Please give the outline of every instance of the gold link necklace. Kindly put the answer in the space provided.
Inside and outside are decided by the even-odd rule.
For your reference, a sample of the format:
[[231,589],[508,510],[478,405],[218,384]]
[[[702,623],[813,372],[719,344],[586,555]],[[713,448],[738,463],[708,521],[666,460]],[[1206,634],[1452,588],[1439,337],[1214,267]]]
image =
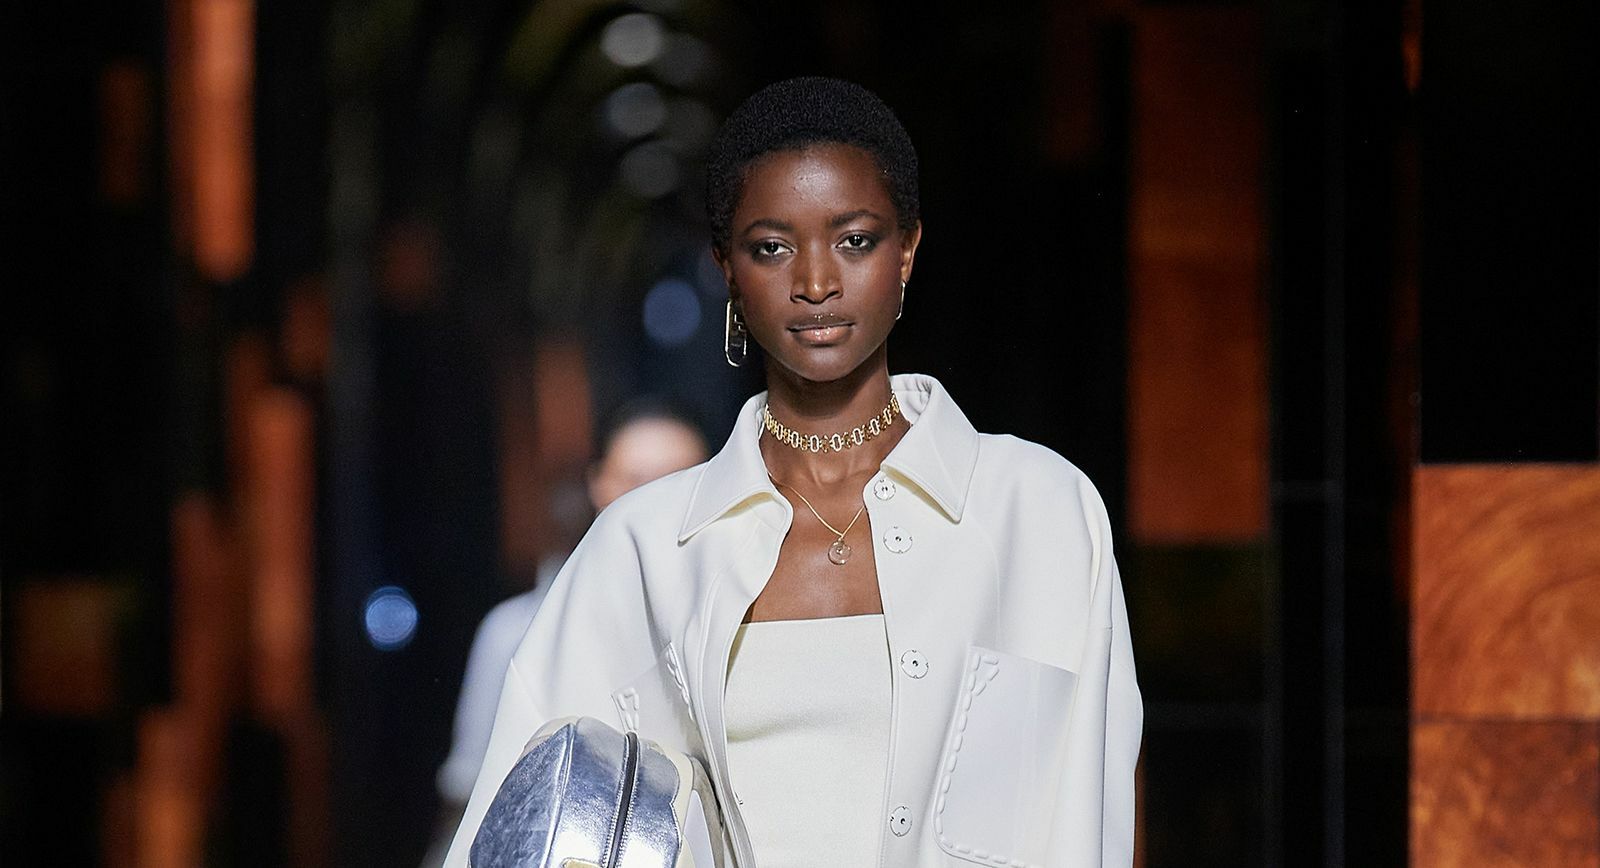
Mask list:
[[[864,423],[846,432],[828,435],[804,434],[788,427],[775,419],[766,405],[762,407],[763,427],[778,441],[798,450],[819,453],[823,451],[840,452],[874,439],[890,427],[901,410],[897,397],[892,392],[889,401],[882,410]],[[865,511],[865,503],[860,507],[842,532],[825,520],[805,496],[792,486],[780,482],[769,474],[769,478],[776,485],[787,489],[795,494],[825,528],[836,535],[835,541],[828,548],[828,558],[831,563],[842,566],[849,560],[853,549],[843,540]]]
[[762,406],[763,427],[777,440],[794,449],[816,453],[825,451],[838,452],[860,445],[877,437],[892,425],[896,416],[902,413],[896,396],[891,393],[889,401],[882,410],[866,422],[845,432],[828,435],[803,434],[785,425],[774,418],[768,406]]

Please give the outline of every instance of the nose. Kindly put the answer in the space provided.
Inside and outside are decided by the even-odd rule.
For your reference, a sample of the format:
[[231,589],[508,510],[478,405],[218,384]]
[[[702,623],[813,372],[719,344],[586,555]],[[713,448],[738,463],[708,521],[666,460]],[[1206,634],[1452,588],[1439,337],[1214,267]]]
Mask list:
[[791,289],[791,299],[812,304],[819,304],[842,293],[842,284],[835,263],[826,253],[802,252],[794,272],[794,282]]

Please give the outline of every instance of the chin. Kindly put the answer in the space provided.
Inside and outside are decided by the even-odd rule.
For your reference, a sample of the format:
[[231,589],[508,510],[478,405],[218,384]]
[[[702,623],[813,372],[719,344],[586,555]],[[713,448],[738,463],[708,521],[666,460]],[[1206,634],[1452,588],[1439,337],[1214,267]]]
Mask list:
[[[821,384],[834,382],[845,379],[873,361],[874,353],[862,357],[841,347],[812,351],[799,356],[789,354],[775,359],[783,368],[804,381]],[[775,358],[769,356],[769,364]]]

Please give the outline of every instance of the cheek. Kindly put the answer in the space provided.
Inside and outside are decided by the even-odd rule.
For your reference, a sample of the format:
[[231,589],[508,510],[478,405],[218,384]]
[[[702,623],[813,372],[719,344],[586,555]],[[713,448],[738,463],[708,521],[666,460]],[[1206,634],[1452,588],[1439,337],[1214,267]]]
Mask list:
[[740,306],[746,329],[762,343],[778,329],[777,323],[785,319],[788,313],[787,308],[789,304],[787,293],[755,281],[740,282]]
[[889,255],[874,258],[870,266],[863,269],[859,276],[862,290],[870,293],[879,302],[891,312],[898,308],[901,290],[899,260],[898,256]]
[[776,309],[790,302],[791,280],[789,272],[785,269],[748,265],[734,270],[734,279],[739,291],[742,306],[747,313]]

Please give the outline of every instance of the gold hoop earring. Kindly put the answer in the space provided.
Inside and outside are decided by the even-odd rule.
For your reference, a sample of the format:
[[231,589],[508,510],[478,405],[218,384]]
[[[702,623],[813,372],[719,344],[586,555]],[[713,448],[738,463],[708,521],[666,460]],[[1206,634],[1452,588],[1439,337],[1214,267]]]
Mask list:
[[900,302],[895,319],[898,322],[903,314],[905,295],[907,285],[906,281],[901,281],[901,290]]
[[742,311],[736,309],[734,301],[730,298],[726,303],[725,316],[725,359],[731,367],[741,367],[748,356],[748,333],[742,315]]

